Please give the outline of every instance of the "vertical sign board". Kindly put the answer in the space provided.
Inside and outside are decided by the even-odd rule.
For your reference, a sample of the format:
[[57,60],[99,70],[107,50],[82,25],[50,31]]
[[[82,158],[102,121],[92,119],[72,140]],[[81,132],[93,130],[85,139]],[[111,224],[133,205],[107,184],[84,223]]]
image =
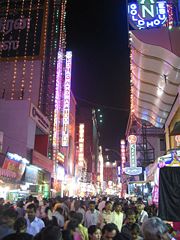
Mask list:
[[129,149],[130,163],[130,167],[126,167],[125,169],[125,173],[129,175],[138,175],[142,173],[142,167],[137,167],[136,151],[136,147],[137,137],[134,135],[130,135],[128,138],[129,145]]
[[128,13],[129,21],[133,28],[138,29],[156,28],[161,26],[165,24],[168,19],[168,17],[167,4],[165,0],[140,0],[137,2],[131,2],[128,6]]
[[63,118],[62,135],[62,146],[64,147],[68,147],[69,143],[69,120],[70,104],[70,100],[71,82],[71,77],[72,59],[72,53],[71,51],[67,51],[66,54],[66,63],[65,74],[64,91],[63,108]]
[[56,75],[57,77],[56,83],[55,96],[55,102],[54,117],[53,134],[53,158],[54,160],[57,159],[57,155],[59,151],[60,129],[60,111],[61,93],[62,75],[62,71],[63,55],[61,51],[58,52],[57,69]]
[[80,123],[79,126],[79,146],[78,161],[78,165],[80,168],[84,167],[84,131],[85,125],[82,123]]

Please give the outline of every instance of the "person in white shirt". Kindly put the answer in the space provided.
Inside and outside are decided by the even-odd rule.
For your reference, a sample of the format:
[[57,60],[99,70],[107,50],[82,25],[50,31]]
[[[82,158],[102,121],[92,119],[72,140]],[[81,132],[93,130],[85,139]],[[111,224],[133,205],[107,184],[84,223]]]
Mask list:
[[88,229],[91,225],[97,225],[99,217],[99,213],[100,214],[98,210],[95,209],[95,203],[94,201],[90,201],[89,204],[89,210],[86,212],[85,217],[85,225]]
[[141,225],[148,219],[148,213],[144,210],[145,206],[143,202],[140,202],[136,204],[136,206],[138,214],[138,224]]
[[45,227],[45,224],[44,223],[40,218],[36,217],[36,206],[32,203],[33,204],[29,204],[26,209],[27,217],[26,216],[27,226],[27,230],[26,232],[34,236],[41,231],[41,229]]
[[64,221],[63,210],[59,205],[56,209],[56,210],[53,214],[52,216],[56,217],[58,225],[62,228],[64,227]]
[[118,228],[118,229],[121,233],[121,230],[123,222],[123,218],[122,207],[120,202],[115,202],[114,205],[114,211],[112,213],[112,223],[116,224]]
[[112,223],[112,210],[111,212],[112,208],[112,203],[109,201],[108,200],[105,204],[105,210],[102,211],[102,213],[100,213],[98,221],[98,226],[102,227],[101,228],[101,229],[103,228],[105,224],[110,223]]

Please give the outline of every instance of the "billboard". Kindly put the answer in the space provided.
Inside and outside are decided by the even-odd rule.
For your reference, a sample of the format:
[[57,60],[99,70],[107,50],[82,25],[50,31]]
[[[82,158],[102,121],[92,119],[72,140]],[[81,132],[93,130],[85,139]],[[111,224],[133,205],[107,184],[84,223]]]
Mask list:
[[62,146],[64,147],[68,147],[69,143],[69,122],[70,104],[70,100],[71,82],[71,77],[72,59],[72,53],[73,52],[70,51],[66,52],[66,61],[65,76],[64,89],[63,106],[63,118],[62,135]]
[[0,58],[15,57],[32,56],[36,56],[40,54],[41,35],[43,22],[43,12],[44,0],[19,0],[15,1],[11,0],[9,1],[0,1]]
[[165,0],[137,0],[139,1],[134,1],[129,4],[128,5],[128,15],[129,21],[133,28],[135,29],[139,29],[156,28],[161,26],[165,24],[168,19],[168,17],[167,4]]
[[84,133],[85,125],[82,123],[80,123],[79,126],[79,144],[78,159],[78,166],[80,167],[84,167]]

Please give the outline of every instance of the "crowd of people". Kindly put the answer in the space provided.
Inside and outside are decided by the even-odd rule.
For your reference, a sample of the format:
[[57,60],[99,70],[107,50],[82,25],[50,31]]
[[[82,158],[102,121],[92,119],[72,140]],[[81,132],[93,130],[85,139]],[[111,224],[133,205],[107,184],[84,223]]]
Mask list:
[[22,200],[13,205],[9,202],[4,203],[4,199],[0,199],[0,240],[142,240],[162,240],[179,239],[178,234],[169,224],[165,223],[159,218],[157,216],[157,210],[156,205],[146,206],[141,198],[135,201],[113,197],[111,200],[106,197],[100,198],[86,198],[82,200],[77,198],[59,197],[48,199],[44,199],[40,202],[36,197],[30,196],[24,201]]

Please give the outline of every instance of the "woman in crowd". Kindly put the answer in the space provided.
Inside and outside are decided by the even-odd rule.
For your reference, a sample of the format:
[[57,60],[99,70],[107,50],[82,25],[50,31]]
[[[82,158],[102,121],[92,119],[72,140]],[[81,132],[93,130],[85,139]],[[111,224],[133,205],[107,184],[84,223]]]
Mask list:
[[88,228],[89,240],[100,240],[102,235],[100,227],[96,226],[97,225],[93,225]]

